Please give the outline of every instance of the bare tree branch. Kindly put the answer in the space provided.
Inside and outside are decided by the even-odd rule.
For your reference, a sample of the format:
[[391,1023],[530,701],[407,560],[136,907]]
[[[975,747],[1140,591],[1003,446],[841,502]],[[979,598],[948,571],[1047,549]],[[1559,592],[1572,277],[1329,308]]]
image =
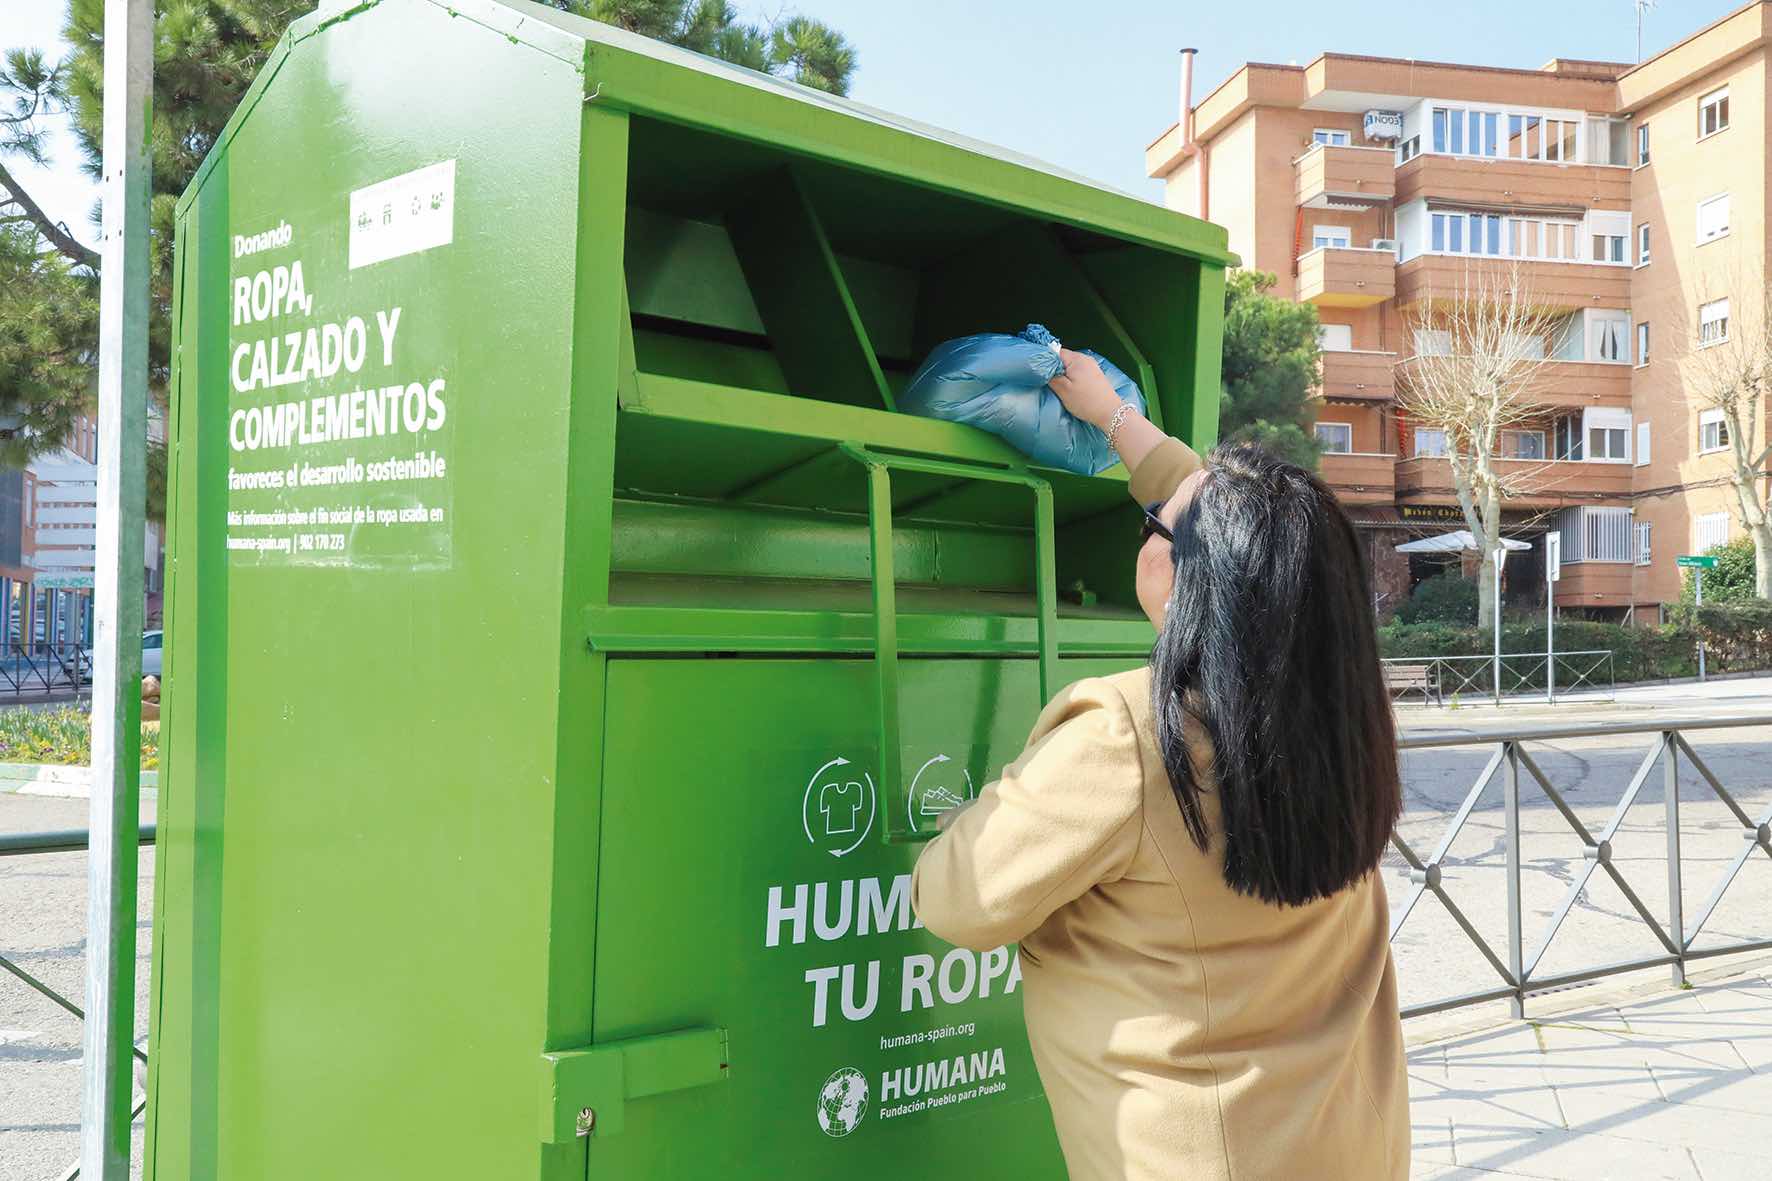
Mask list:
[[74,263],[87,267],[96,272],[100,269],[100,255],[78,241],[58,223],[54,222],[17,182],[4,165],[0,162],[0,186],[46,239]]
[[1403,363],[1397,398],[1400,409],[1415,421],[1444,431],[1448,462],[1463,515],[1483,560],[1479,621],[1486,624],[1499,605],[1493,602],[1493,553],[1501,545],[1501,505],[1523,491],[1544,468],[1508,471],[1499,465],[1509,458],[1501,453],[1502,431],[1542,417],[1546,409],[1536,396],[1543,368],[1566,324],[1564,317],[1538,303],[1518,263],[1502,267],[1467,265],[1462,281],[1450,292],[1428,292],[1404,317],[1414,352]]
[[1735,491],[1739,518],[1753,542],[1756,553],[1756,594],[1772,598],[1772,509],[1765,486],[1767,460],[1772,457],[1772,439],[1765,439],[1767,404],[1772,395],[1772,288],[1765,275],[1745,263],[1737,247],[1715,264],[1694,274],[1688,285],[1687,302],[1694,317],[1680,358],[1681,386],[1688,402],[1719,414],[1727,437],[1730,466],[1728,481]]

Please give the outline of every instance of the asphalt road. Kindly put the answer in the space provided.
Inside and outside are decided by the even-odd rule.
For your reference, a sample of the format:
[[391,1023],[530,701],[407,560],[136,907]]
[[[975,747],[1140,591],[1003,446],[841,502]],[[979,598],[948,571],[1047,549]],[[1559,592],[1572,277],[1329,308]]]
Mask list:
[[[80,1023],[9,976],[0,973],[0,1181],[38,1181],[59,1177],[78,1154]],[[78,1002],[83,992],[84,853],[0,859],[0,952]],[[1772,714],[1772,679],[1623,691],[1615,703],[1564,704],[1553,710],[1527,703],[1450,710],[1402,709],[1403,732],[1473,737],[1491,728],[1608,721],[1653,722],[1675,716],[1735,717]],[[1404,1005],[1469,992],[1500,983],[1491,966],[1431,894],[1418,902],[1394,942]],[[1444,860],[1444,888],[1504,964],[1508,957],[1500,777],[1473,811]],[[1522,885],[1526,957],[1535,956],[1550,918],[1585,862],[1582,842],[1529,777],[1521,773]],[[1530,746],[1531,756],[1591,832],[1601,832],[1654,737],[1552,740]],[[1659,944],[1618,888],[1598,873],[1545,953],[1537,976],[1656,954]],[[1406,810],[1399,833],[1423,858],[1435,847],[1494,748],[1480,745],[1405,752]],[[1689,926],[1742,844],[1741,827],[1690,766],[1681,766],[1680,789],[1685,918]],[[1612,863],[1664,926],[1669,897],[1661,772],[1656,768],[1618,830]],[[1772,727],[1692,732],[1691,745],[1751,817],[1772,812]],[[1726,893],[1696,947],[1772,934],[1772,857],[1756,853]],[[85,802],[0,794],[0,833],[84,827]],[[138,937],[137,1033],[145,1045],[153,850],[143,852]],[[1394,853],[1384,867],[1394,914],[1401,911],[1414,887]],[[137,1122],[136,1159],[141,1160],[141,1124]]]

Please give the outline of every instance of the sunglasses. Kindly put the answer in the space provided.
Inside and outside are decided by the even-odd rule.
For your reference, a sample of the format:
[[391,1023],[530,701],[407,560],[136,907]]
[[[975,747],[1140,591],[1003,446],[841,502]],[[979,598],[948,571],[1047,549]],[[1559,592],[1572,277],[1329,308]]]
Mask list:
[[1175,540],[1172,530],[1161,519],[1159,514],[1166,502],[1156,502],[1143,507],[1144,520],[1142,526],[1139,543],[1141,548],[1153,535],[1160,536],[1173,547]]

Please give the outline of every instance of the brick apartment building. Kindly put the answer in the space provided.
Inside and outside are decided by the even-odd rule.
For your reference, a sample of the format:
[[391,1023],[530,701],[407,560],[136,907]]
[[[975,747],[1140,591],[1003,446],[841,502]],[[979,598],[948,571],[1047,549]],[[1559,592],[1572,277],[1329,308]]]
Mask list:
[[1729,332],[1731,283],[1765,287],[1772,188],[1772,4],[1755,2],[1638,65],[1559,58],[1534,71],[1325,53],[1305,67],[1248,63],[1194,106],[1191,102],[1191,51],[1184,55],[1183,118],[1147,149],[1148,173],[1164,180],[1167,204],[1225,225],[1245,265],[1277,274],[1277,294],[1317,305],[1324,328],[1317,431],[1327,450],[1320,469],[1365,530],[1383,607],[1395,605],[1427,570],[1394,551],[1400,541],[1463,527],[1441,433],[1400,413],[1395,395],[1411,354],[1448,347],[1444,339],[1410,330],[1413,310],[1486,270],[1525,277],[1537,302],[1555,309],[1560,321],[1546,339],[1524,345],[1546,359],[1533,399],[1536,419],[1504,433],[1501,446],[1520,488],[1504,505],[1504,532],[1535,544],[1508,561],[1509,602],[1542,602],[1542,535],[1560,532],[1564,567],[1555,593],[1559,611],[1653,622],[1680,594],[1675,558],[1739,536],[1727,446],[1715,418],[1683,389],[1680,360],[1689,343]]

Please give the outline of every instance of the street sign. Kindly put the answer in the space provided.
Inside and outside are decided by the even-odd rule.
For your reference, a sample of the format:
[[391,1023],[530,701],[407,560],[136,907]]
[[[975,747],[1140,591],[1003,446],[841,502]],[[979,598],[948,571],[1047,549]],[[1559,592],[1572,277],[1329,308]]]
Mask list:
[[1678,567],[1687,568],[1714,569],[1717,565],[1718,560],[1716,556],[1704,556],[1682,555],[1677,557],[1676,562]]
[[1548,582],[1555,582],[1560,580],[1560,534],[1546,534],[1546,577]]

